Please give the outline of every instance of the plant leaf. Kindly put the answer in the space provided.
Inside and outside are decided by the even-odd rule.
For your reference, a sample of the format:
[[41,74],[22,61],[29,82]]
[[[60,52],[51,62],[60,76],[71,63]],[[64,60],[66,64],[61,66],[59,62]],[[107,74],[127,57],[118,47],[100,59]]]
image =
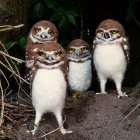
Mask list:
[[27,44],[27,37],[21,37],[19,41],[19,44],[21,49],[25,49],[25,48]]
[[65,16],[63,16],[63,17],[60,21],[58,25],[61,31],[62,30],[63,31],[67,29],[67,24]]
[[44,0],[45,6],[51,9],[55,10],[57,6],[57,4],[55,0]]
[[[9,42],[5,44],[4,43],[4,47],[7,51],[14,46],[17,42],[13,41],[12,41],[10,42]],[[3,50],[3,49],[2,48],[2,50]]]
[[68,22],[76,26],[76,22],[74,17],[70,14],[66,14],[66,19],[67,17]]
[[65,12],[64,8],[60,7],[56,9],[52,16],[50,20],[53,21],[57,21],[63,19],[63,18],[65,15],[64,16]]
[[34,19],[42,17],[44,13],[44,7],[42,3],[40,1],[39,3],[35,5],[34,9],[33,14]]
[[51,21],[56,21],[60,20],[63,16],[63,15],[64,14],[55,12],[52,16],[50,20]]
[[66,13],[73,16],[74,17],[78,16],[79,15],[75,12],[70,10],[71,11],[66,11]]

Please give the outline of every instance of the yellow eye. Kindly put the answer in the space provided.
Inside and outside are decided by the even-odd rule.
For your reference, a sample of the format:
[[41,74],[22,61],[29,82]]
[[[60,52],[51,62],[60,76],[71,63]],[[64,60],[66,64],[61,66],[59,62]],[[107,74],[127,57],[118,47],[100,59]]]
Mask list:
[[117,32],[117,30],[111,30],[111,32],[110,30],[111,34],[116,34]]
[[74,52],[76,50],[73,48],[71,48],[68,50]]
[[45,56],[45,52],[41,51],[37,52],[39,56]]
[[103,34],[104,31],[102,30],[98,30],[97,33]]
[[41,31],[41,28],[37,27],[39,28],[35,28],[35,32],[37,33]]
[[54,54],[55,56],[59,56],[63,53],[60,51],[56,52]]
[[50,30],[49,29],[48,34],[52,35],[50,34],[52,34],[54,33]]
[[87,47],[84,47],[80,49],[83,51],[87,50]]

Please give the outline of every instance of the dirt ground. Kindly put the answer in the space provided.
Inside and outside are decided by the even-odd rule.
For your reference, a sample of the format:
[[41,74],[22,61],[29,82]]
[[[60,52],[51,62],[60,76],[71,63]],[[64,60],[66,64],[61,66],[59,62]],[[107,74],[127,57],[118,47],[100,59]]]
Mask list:
[[115,91],[111,91],[106,95],[96,95],[92,92],[88,92],[79,98],[73,99],[69,97],[67,98],[65,108],[63,112],[63,116],[66,116],[66,120],[64,123],[65,128],[74,132],[71,134],[62,135],[59,130],[53,133],[41,138],[40,137],[47,133],[52,131],[58,127],[56,120],[53,114],[45,114],[42,118],[40,124],[40,128],[37,132],[35,136],[33,136],[30,134],[26,133],[26,129],[32,129],[33,127],[34,115],[34,111],[32,112],[32,116],[28,116],[23,114],[24,117],[20,120],[21,125],[22,126],[11,130],[10,134],[14,134],[14,137],[10,138],[13,140],[69,140],[140,140],[140,108],[136,106],[140,104],[140,97],[134,97],[128,96],[130,97],[117,98]]

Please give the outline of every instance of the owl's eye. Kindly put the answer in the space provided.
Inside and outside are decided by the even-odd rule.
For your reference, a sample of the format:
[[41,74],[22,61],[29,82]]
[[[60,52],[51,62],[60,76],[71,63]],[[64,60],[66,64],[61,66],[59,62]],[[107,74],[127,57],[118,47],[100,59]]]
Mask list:
[[111,30],[111,32],[110,30],[111,34],[116,34],[117,32],[117,30]]
[[87,50],[87,47],[84,47],[80,49],[83,51]]
[[41,28],[37,27],[39,28],[35,28],[35,32],[37,33],[41,31]]
[[39,51],[37,52],[39,56],[45,56],[45,52],[41,51]]
[[76,50],[73,48],[71,48],[68,50],[74,52]]
[[50,30],[49,29],[48,34],[52,35],[50,34],[52,34],[54,33]]
[[55,56],[59,56],[63,53],[60,51],[56,52],[54,54]]
[[98,30],[97,33],[103,34],[104,31],[102,30]]

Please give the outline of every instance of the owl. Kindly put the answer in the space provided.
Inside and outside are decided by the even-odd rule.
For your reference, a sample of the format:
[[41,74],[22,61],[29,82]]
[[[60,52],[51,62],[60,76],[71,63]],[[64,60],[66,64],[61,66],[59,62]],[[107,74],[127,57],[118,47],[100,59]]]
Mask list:
[[68,131],[62,126],[62,111],[65,103],[67,84],[66,79],[68,67],[67,62],[66,53],[62,46],[55,42],[46,42],[48,43],[38,44],[34,44],[34,46],[31,46],[32,59],[34,59],[34,65],[28,73],[27,75],[27,79],[30,80],[31,85],[32,103],[36,113],[36,115],[34,123],[35,124],[34,129],[31,131],[33,135],[36,131],[40,121],[43,114],[47,112],[53,112],[55,116],[60,128],[60,130],[62,134],[70,133],[73,131]]
[[34,62],[31,58],[30,55],[31,57],[31,52],[32,52],[30,48],[30,47],[32,48],[34,47],[31,47],[32,45],[40,43],[40,44],[48,42],[57,42],[59,32],[58,34],[58,30],[55,25],[51,22],[46,20],[43,20],[38,22],[30,29],[28,40],[28,41],[26,49],[26,67],[29,68],[33,66]]
[[129,62],[129,43],[125,33],[125,31],[123,27],[118,21],[112,19],[108,19],[103,21],[99,24],[99,25],[96,30],[95,37],[93,41],[93,60],[95,68],[97,72],[98,77],[100,82],[101,93],[99,94],[104,94],[106,93],[105,88],[105,84],[106,86],[107,79],[112,79],[115,83],[118,94],[118,97],[125,96],[127,96],[127,94],[123,93],[121,89],[122,88],[122,84],[124,77],[124,75],[126,71],[127,65]]
[[90,45],[85,41],[81,39],[76,39],[72,41],[71,41],[68,46],[67,52],[67,56],[69,63],[68,81],[71,93],[74,92],[83,92],[88,90],[91,85],[92,77],[92,55]]
[[41,20],[43,21],[40,21],[34,24],[29,33],[29,41],[32,43],[44,43],[50,41],[52,41],[57,42],[58,36],[58,31],[55,25],[51,22],[46,20]]

